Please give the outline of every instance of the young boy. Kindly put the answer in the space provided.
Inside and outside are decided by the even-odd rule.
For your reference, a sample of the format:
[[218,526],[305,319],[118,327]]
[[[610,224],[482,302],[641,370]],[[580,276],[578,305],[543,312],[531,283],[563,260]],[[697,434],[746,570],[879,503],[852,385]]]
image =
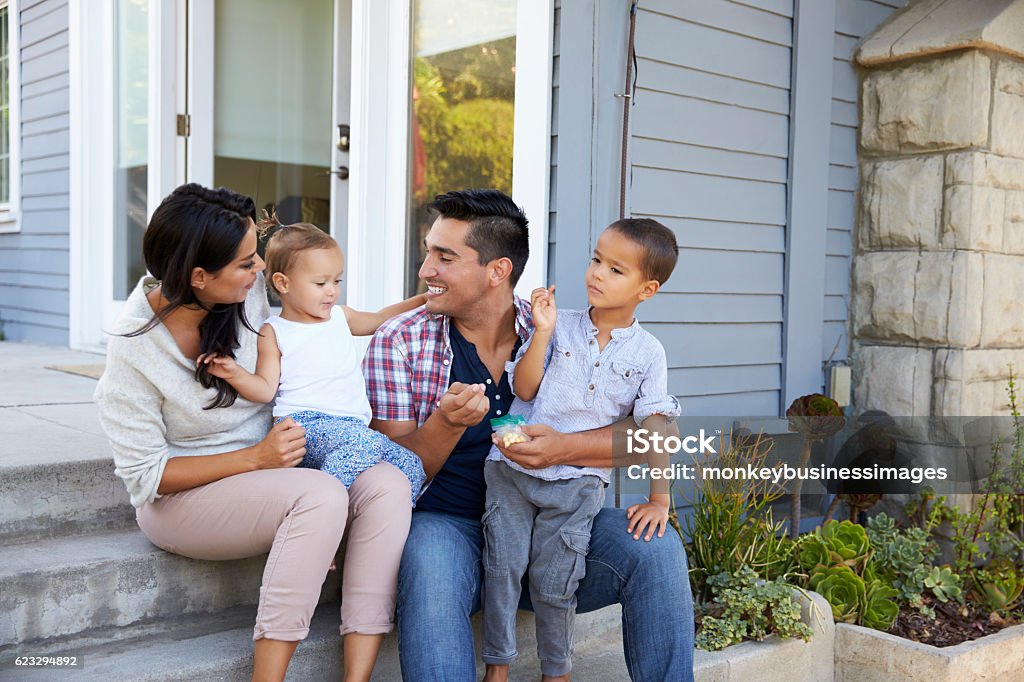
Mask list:
[[[535,333],[507,369],[516,398],[511,410],[566,433],[608,426],[632,413],[637,425],[679,416],[679,404],[667,390],[667,364],[664,349],[655,337],[641,328],[633,315],[638,304],[654,296],[673,271],[679,250],[673,232],[652,219],[624,219],[611,224],[600,236],[586,274],[588,310],[557,313],[552,288],[535,290],[531,298]],[[523,576],[528,566],[531,598],[535,611],[538,651],[544,680],[569,680],[577,587],[584,574],[593,518],[602,507],[610,469],[559,465],[529,471],[510,461],[495,446],[489,455],[484,470],[487,486],[484,525],[484,658],[487,682],[507,680],[508,666],[516,657],[515,622]],[[629,508],[629,530],[637,540],[646,531],[645,541],[664,534],[668,519],[669,494],[652,494],[649,502]]]

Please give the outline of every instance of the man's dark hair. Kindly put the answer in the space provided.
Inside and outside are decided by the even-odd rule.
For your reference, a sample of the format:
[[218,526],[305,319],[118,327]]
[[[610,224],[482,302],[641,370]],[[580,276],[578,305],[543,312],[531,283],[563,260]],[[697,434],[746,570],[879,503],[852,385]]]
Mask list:
[[678,246],[676,238],[672,230],[656,220],[645,218],[620,219],[606,228],[617,231],[641,247],[644,253],[641,264],[644,278],[657,280],[660,284],[664,284],[673,272],[678,256]]
[[444,217],[467,222],[471,225],[466,235],[466,244],[478,252],[481,265],[502,257],[508,257],[512,264],[510,283],[514,288],[522,274],[529,256],[528,221],[523,212],[508,195],[496,189],[468,189],[435,196],[434,200],[428,207]]

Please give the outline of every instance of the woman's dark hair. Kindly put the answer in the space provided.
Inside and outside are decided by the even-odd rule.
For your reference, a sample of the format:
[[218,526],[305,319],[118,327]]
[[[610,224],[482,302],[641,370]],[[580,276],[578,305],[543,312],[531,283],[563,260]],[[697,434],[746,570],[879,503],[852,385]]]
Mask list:
[[[251,198],[224,188],[211,189],[191,182],[177,188],[161,202],[152,215],[143,239],[143,255],[148,270],[161,284],[161,293],[169,304],[158,311],[143,327],[124,336],[134,337],[149,332],[181,306],[196,305],[208,311],[200,324],[200,355],[212,353],[235,357],[234,351],[239,347],[238,322],[255,333],[245,314],[245,302],[215,305],[207,309],[196,297],[191,284],[193,268],[199,267],[210,273],[216,273],[234,260],[241,242],[248,231],[250,219],[256,221],[255,205]],[[226,381],[210,374],[206,364],[196,367],[195,378],[205,388],[216,388],[216,396],[204,409],[231,406],[237,398],[237,391]]]
[[509,196],[496,189],[468,189],[435,196],[434,201],[427,206],[443,217],[469,222],[470,226],[465,237],[466,245],[478,252],[478,259],[480,266],[502,257],[508,257],[513,265],[509,283],[514,287],[523,273],[529,254],[528,221],[523,212]]

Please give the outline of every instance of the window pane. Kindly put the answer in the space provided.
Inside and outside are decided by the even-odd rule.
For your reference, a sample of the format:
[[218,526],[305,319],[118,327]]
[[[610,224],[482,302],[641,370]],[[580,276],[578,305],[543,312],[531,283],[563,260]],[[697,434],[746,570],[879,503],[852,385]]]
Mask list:
[[215,87],[214,182],[253,197],[258,210],[275,206],[282,223],[309,222],[329,232],[331,214],[330,197],[332,177],[325,174],[331,165],[332,126],[333,0],[314,0],[287,3],[276,0],[217,0],[215,28]]
[[511,195],[516,37],[516,0],[418,0],[414,2],[410,147],[409,218],[407,233],[407,296],[424,290],[416,274],[422,262],[422,243],[432,221],[425,208],[437,193],[469,188],[497,188]]
[[125,299],[145,270],[142,255],[142,238],[146,225],[147,212],[148,140],[148,0],[118,0],[115,7],[116,16],[114,109],[116,138],[115,143],[114,270],[114,298]]

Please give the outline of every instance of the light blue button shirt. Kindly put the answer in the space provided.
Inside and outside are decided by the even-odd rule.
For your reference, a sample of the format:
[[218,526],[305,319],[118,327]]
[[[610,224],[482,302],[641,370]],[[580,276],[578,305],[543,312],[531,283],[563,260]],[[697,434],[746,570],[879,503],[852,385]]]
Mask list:
[[[515,398],[510,413],[523,415],[530,424],[546,424],[561,432],[572,433],[608,426],[621,420],[632,412],[635,421],[638,425],[654,413],[676,418],[680,413],[679,402],[667,391],[667,359],[661,343],[635,320],[631,326],[613,330],[604,350],[599,349],[596,326],[591,322],[588,311],[560,310],[545,356],[545,374],[534,400],[530,403]],[[496,447],[492,447],[487,459],[503,461],[514,469],[544,480],[561,480],[595,474],[607,483],[610,479],[610,469],[556,465],[542,469],[526,469],[505,458]],[[521,348],[515,360],[506,364],[511,384],[515,390],[515,368],[532,342],[532,338]]]

